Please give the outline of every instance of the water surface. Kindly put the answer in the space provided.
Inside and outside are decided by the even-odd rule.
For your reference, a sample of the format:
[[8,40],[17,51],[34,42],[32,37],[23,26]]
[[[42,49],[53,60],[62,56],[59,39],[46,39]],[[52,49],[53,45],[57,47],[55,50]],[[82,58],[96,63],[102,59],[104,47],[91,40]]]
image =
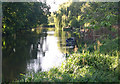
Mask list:
[[3,49],[2,47],[3,56],[2,61],[3,81],[9,81],[17,79],[20,77],[20,73],[33,72],[43,71],[47,71],[51,68],[55,66],[55,67],[59,67],[64,60],[66,59],[65,56],[66,51],[68,53],[72,51],[70,50],[74,50],[68,46],[66,48],[66,39],[72,36],[71,35],[69,32],[64,32],[58,31],[54,29],[52,30],[47,29],[43,28],[45,29],[39,29],[35,31],[37,32],[26,32],[22,33],[16,32],[17,33],[11,36],[7,36],[2,38],[3,46],[2,45]]

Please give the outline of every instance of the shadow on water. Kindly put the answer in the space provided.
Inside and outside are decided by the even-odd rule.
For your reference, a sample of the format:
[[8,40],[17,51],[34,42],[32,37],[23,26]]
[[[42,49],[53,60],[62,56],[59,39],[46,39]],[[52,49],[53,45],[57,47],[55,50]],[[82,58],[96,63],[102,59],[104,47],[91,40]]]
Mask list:
[[[46,32],[43,34],[37,34],[34,32],[32,32],[28,31],[23,33],[19,32],[16,32],[16,34],[9,36],[11,35],[3,37],[2,38],[2,76],[3,82],[6,81],[10,81],[15,79],[19,77],[20,75],[20,73],[26,73],[26,68],[28,68],[29,61],[30,63],[31,61],[29,60],[36,59],[37,59],[37,55],[38,51],[40,51],[43,55],[43,57],[45,53],[42,49],[42,48],[41,46],[39,50],[38,48],[38,45],[43,45],[43,37],[46,37],[47,35],[47,30],[44,29],[42,32]],[[41,42],[38,41],[40,40]]]
[[[26,68],[27,64],[27,62],[30,58],[30,52],[29,54],[30,50],[31,44],[35,45],[38,38],[34,32],[29,32],[21,33],[17,32],[15,36],[7,36],[2,38],[3,45],[2,48],[3,46],[2,51],[3,52],[2,59],[2,69],[3,73],[2,75],[3,81],[10,81],[14,79],[19,75],[17,74],[24,73],[25,73]],[[31,58],[36,58],[36,55],[35,55]],[[34,54],[36,53],[35,51]]]

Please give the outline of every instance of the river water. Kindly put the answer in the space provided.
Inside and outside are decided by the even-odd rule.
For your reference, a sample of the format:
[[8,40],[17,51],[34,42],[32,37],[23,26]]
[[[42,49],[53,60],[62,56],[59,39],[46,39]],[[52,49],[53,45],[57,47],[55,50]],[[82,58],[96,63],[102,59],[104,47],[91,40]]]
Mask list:
[[63,32],[59,30],[55,30],[55,28],[45,28],[41,29],[39,28],[32,32],[24,32],[24,31],[21,33],[17,32],[15,35],[3,37],[2,40],[3,45],[2,46],[2,77],[3,81],[11,81],[19,78],[21,73],[25,74],[27,72],[34,72],[43,71],[47,71],[51,68],[55,66],[55,67],[59,67],[64,60],[66,59],[65,57],[66,53],[72,52],[73,50],[74,49],[70,47],[72,46],[67,46],[66,48],[66,39],[70,37],[71,37],[71,33],[67,32]]

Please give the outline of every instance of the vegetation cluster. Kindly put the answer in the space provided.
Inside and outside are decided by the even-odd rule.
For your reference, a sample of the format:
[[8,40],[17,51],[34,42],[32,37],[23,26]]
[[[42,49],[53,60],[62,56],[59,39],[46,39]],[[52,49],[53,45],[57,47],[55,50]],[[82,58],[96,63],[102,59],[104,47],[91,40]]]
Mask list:
[[[67,57],[67,58],[60,67],[55,67],[49,70],[49,71],[34,73],[29,73],[29,75],[24,75],[22,80],[19,81],[32,82],[119,82],[118,78],[119,74],[118,69],[119,71],[118,62],[119,55],[118,48],[118,38],[117,33],[115,38],[109,38],[111,37],[108,33],[107,36],[105,39],[95,39],[97,40],[93,43],[92,44],[83,42],[83,44],[78,46],[78,51],[73,53]],[[111,31],[118,31],[112,26],[118,24],[118,3],[112,2],[92,2],[94,3],[89,2],[75,3],[68,2],[61,5],[60,6],[59,10],[53,14],[52,12],[52,16],[47,19],[52,23],[54,23],[56,28],[61,29],[65,27],[70,25],[70,27],[75,27],[75,29],[73,31],[76,36],[81,36],[79,31],[81,28],[88,29],[92,29],[97,30],[103,28],[103,27],[108,29]],[[100,36],[103,37],[103,35]]]
[[2,25],[2,32],[3,36],[7,35],[11,35],[19,31],[23,30],[27,31],[40,25],[46,23],[46,24],[48,23],[48,19],[47,19],[50,13],[49,11],[50,7],[45,4],[47,3],[38,2],[40,3],[36,2],[38,3],[32,2],[18,2],[20,3],[16,2],[3,2],[2,5],[3,14]]
[[111,26],[116,24],[117,26],[118,22],[118,3],[116,2],[79,2],[81,3],[76,2],[72,3],[73,2],[66,2],[68,3],[61,4],[58,11],[54,13],[54,18],[55,26],[61,28],[65,27],[69,25],[76,28],[76,27],[80,28],[78,27],[83,27],[95,29],[98,29],[102,27],[109,28],[111,28]]
[[[46,28],[49,20],[49,26],[54,27],[55,24],[55,29],[57,29],[61,30],[65,27],[69,26],[73,28],[72,33],[73,34],[78,38],[83,37],[82,36],[80,32],[81,29],[89,29],[98,30],[102,28],[105,28],[111,31],[118,32],[118,27],[113,26],[118,24],[118,19],[120,19],[118,16],[118,3],[114,2],[79,2],[81,3],[73,2],[67,2],[63,4],[60,5],[59,10],[53,13],[52,12],[50,17],[49,15],[50,13],[49,11],[50,7],[45,4],[46,3],[3,3],[3,17],[2,26],[3,36],[6,35],[6,37],[9,33],[11,35],[13,34],[17,31],[26,30],[37,27],[39,25],[46,26]],[[17,82],[120,82],[118,78],[119,74],[120,76],[119,70],[120,70],[118,66],[119,66],[118,62],[120,52],[118,50],[118,44],[119,38],[116,32],[115,37],[112,37],[112,35],[106,33],[106,34],[101,35],[100,38],[96,39],[90,43],[91,42],[83,42],[79,45],[78,46],[78,50],[76,50],[68,56],[67,56],[65,61],[63,62],[61,66],[52,68],[48,71],[33,73],[35,72],[25,74],[21,74],[22,78],[19,80],[14,80]],[[7,48],[4,46],[6,42],[4,40],[3,43],[4,48]],[[103,39],[104,35],[106,35],[106,39]],[[80,42],[79,39],[78,40],[77,42]],[[71,36],[73,35],[68,34]]]

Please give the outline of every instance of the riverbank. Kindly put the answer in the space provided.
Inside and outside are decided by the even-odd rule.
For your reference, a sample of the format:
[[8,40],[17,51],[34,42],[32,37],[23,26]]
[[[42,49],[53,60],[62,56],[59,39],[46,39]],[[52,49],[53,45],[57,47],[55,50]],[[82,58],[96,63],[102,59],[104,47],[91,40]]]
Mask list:
[[118,60],[118,53],[117,56],[113,56],[102,54],[101,54],[97,51],[96,51],[93,53],[89,53],[89,51],[84,52],[84,51],[81,53],[75,53],[70,56],[62,63],[61,67],[55,68],[50,69],[48,72],[29,73],[29,75],[26,75],[20,74],[23,75],[21,80],[18,81],[21,82],[119,82],[118,77],[118,63],[117,58]]

